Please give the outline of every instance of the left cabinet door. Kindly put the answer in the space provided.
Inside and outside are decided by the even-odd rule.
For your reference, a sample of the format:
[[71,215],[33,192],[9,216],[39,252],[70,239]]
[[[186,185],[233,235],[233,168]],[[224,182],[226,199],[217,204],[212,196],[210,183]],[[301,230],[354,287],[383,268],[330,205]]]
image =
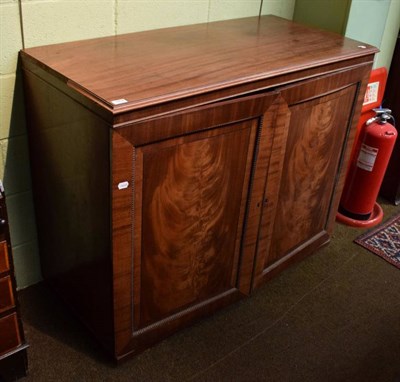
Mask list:
[[266,155],[258,156],[259,146],[268,119],[272,119],[276,94],[267,94],[223,102],[122,127],[113,133],[113,243],[116,352],[119,358],[142,349],[194,320],[234,301],[248,291],[240,286],[250,284],[251,274],[243,263],[246,259],[242,238],[247,227],[253,227],[248,223],[252,191],[265,166],[260,163]]

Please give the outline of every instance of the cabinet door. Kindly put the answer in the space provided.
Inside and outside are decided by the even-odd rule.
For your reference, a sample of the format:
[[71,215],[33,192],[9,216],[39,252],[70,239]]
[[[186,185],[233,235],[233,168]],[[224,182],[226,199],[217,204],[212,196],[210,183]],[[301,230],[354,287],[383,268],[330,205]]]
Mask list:
[[273,102],[276,98],[276,93],[234,100],[154,119],[120,128],[113,136],[113,227],[115,319],[117,334],[116,345],[119,356],[137,351],[199,317],[205,315],[239,298],[249,290],[252,267],[246,262],[253,261],[257,234],[248,235],[246,247],[241,243],[245,232],[258,227],[261,210],[250,212],[252,189],[264,186],[259,181],[265,177],[267,146],[259,156],[260,141],[275,115]]
[[134,328],[139,329],[155,323],[193,305],[228,292],[235,294],[241,237],[253,154],[257,121],[251,120],[211,130],[140,147],[136,152],[135,173],[142,174],[141,179],[136,181],[135,186],[137,212],[135,216],[135,227],[141,230],[140,239],[135,242],[136,253],[141,254],[141,260],[135,268],[134,278],[140,280],[134,294],[135,305]]
[[274,181],[267,179],[265,199],[269,200],[263,212],[255,277],[255,285],[270,277],[287,266],[293,261],[301,258],[328,242],[337,208],[338,196],[340,197],[342,181],[338,182],[345,172],[346,147],[349,139],[355,106],[360,107],[359,86],[368,73],[369,67],[329,76],[306,82],[296,87],[284,88],[281,94],[288,106],[288,116],[287,131],[281,133],[285,138],[280,142],[281,152],[270,162],[276,164],[270,169],[276,173]]

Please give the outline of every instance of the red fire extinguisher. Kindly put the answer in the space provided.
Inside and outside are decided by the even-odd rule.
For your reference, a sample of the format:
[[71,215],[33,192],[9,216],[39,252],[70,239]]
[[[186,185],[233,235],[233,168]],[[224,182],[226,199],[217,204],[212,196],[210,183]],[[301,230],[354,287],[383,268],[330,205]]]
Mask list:
[[391,110],[379,108],[372,110],[377,114],[367,121],[361,133],[357,148],[347,176],[340,203],[339,212],[336,219],[348,225],[362,227],[369,227],[381,223],[383,216],[383,211],[376,201],[383,178],[395,143],[397,136],[397,132],[394,126],[387,121],[391,120],[395,121],[391,115]]

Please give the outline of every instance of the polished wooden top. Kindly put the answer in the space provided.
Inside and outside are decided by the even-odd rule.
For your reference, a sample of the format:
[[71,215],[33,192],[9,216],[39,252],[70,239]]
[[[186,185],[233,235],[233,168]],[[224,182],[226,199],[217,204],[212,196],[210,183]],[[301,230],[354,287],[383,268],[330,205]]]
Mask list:
[[[376,48],[335,34],[307,27],[273,16],[262,16],[163,29],[26,49],[21,53],[23,58],[29,58],[40,63],[44,69],[57,75],[73,87],[115,111],[133,109],[152,104],[255,81],[335,62],[372,54],[378,52]],[[128,101],[118,104],[114,105],[113,101],[122,99]]]

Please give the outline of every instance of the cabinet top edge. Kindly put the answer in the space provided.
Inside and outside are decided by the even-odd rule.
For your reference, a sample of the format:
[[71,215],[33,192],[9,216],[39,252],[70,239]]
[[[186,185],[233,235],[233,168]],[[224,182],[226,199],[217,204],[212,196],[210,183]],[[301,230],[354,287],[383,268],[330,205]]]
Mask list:
[[101,105],[115,114],[194,95],[270,78],[306,69],[374,54],[379,50],[370,45],[346,38],[334,33],[308,27],[274,16],[261,16],[139,32],[24,49],[21,53],[22,63],[29,61],[65,82],[68,86]]

